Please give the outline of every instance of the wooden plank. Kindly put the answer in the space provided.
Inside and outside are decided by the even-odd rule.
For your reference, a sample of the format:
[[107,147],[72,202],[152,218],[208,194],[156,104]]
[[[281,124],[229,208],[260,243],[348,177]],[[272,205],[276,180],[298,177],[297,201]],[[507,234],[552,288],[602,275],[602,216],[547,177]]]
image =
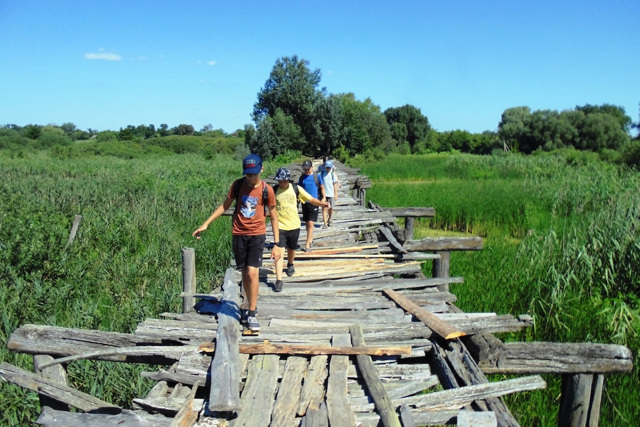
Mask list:
[[253,357],[250,362],[245,386],[242,393],[242,409],[234,423],[234,427],[251,427],[268,426],[271,418],[277,384],[279,370],[278,365],[279,356],[273,355],[259,355]]
[[[380,416],[383,425],[401,427],[400,421],[391,400],[384,387],[374,366],[370,356],[364,355],[359,355],[356,357],[359,368],[369,392],[372,397],[376,407],[376,411]],[[355,324],[350,328],[352,345],[361,346],[365,345],[362,328],[361,324]]]
[[307,410],[314,411],[318,411],[323,400],[325,391],[324,384],[328,374],[327,364],[328,356],[323,355],[321,356],[313,356],[310,361],[309,366],[304,381],[301,393],[300,402],[297,411],[298,416],[304,416]]
[[458,409],[475,401],[489,398],[502,396],[513,393],[541,389],[546,387],[546,382],[538,375],[525,377],[463,387],[436,392],[418,396],[412,396],[402,400],[406,402],[410,402],[417,407],[424,407],[433,410],[443,410]]
[[215,412],[236,411],[241,408],[239,389],[240,382],[239,361],[239,309],[240,305],[238,288],[239,274],[231,268],[226,271],[224,281],[224,300],[218,316],[218,327],[215,353],[211,364],[210,373],[211,383],[217,385],[211,388],[208,409]]
[[[47,354],[53,356],[64,356],[87,353],[93,351],[111,349],[119,347],[129,347],[149,345],[159,345],[163,342],[157,338],[140,337],[133,334],[57,327],[41,325],[25,324],[13,331],[7,345],[10,350],[22,353],[35,354]],[[148,360],[138,360],[121,355],[117,355],[107,359],[114,361],[142,362],[147,364]],[[167,361],[171,365],[174,361]]]
[[121,408],[65,385],[60,384],[54,381],[43,378],[34,373],[29,372],[16,367],[5,362],[0,362],[0,377],[7,381],[33,391],[37,392],[57,401],[62,402],[86,412],[99,410],[104,413],[110,413],[112,414],[121,412]]
[[199,382],[196,382],[192,387],[191,391],[175,417],[171,423],[171,427],[189,427],[193,426],[196,422],[198,417],[199,408],[195,411],[194,404],[194,400],[198,386],[199,386]]
[[294,421],[298,407],[299,407],[301,398],[302,382],[306,372],[308,365],[307,359],[300,357],[288,357],[286,363],[282,379],[280,384],[271,419],[271,424],[275,426],[287,426],[294,425]]
[[495,413],[491,412],[479,412],[466,410],[462,410],[458,412],[457,421],[457,426],[462,427],[495,427],[498,425]]
[[384,209],[389,212],[396,217],[435,217],[435,209],[432,207],[384,207]]
[[320,405],[318,409],[309,409],[304,417],[302,418],[300,426],[303,427],[329,427],[329,420],[328,415],[327,406],[323,400]]
[[524,374],[539,373],[569,374],[574,373],[616,373],[631,372],[633,365],[632,353],[626,346],[608,344],[586,343],[518,342],[512,343],[505,343],[505,355],[498,361],[480,361],[479,366],[486,373],[520,373]]
[[[239,351],[244,354],[273,354],[296,355],[357,355],[362,354],[380,356],[390,356],[411,355],[411,350],[410,346],[361,346],[357,347],[339,346],[335,347],[327,346],[301,345],[274,344],[264,340],[262,343],[252,344],[243,343],[239,345]],[[212,352],[217,349],[212,343],[204,343],[199,347],[199,351]]]
[[51,427],[101,427],[124,426],[149,427],[169,427],[171,423],[172,419],[159,414],[149,414],[136,411],[124,410],[118,414],[94,414],[56,410],[46,407],[44,407],[35,424]]
[[466,335],[466,333],[455,328],[443,321],[433,314],[422,308],[410,300],[399,293],[390,289],[386,289],[382,291],[407,311],[419,319],[428,327],[436,333],[446,339],[451,339],[460,337]]
[[[60,365],[53,366],[49,368],[40,368],[38,366],[54,359],[48,355],[34,355],[33,358],[34,372],[44,378],[63,385],[68,385],[68,377],[66,369]],[[41,407],[47,406],[53,409],[64,411],[69,411],[69,406],[58,401],[51,399],[46,396],[40,394],[39,399]]]
[[[355,426],[355,417],[349,403],[347,395],[347,369],[349,362],[348,356],[332,356],[330,364],[326,398],[327,409],[330,425],[341,426]],[[333,343],[337,346],[345,346],[350,344],[350,339],[349,335],[336,335]]]
[[442,251],[465,250],[481,250],[483,247],[483,239],[480,237],[449,237],[427,238],[419,240],[412,240],[405,242],[403,246],[406,251]]

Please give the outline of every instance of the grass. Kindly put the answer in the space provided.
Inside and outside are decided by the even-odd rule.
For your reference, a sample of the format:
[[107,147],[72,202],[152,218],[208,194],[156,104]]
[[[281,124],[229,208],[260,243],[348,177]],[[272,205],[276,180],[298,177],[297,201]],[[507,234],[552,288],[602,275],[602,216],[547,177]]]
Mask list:
[[[179,312],[181,308],[181,247],[195,247],[198,291],[206,292],[221,281],[231,255],[230,219],[224,217],[215,222],[198,242],[190,235],[222,201],[233,179],[241,175],[240,162],[231,156],[219,156],[212,160],[189,154],[128,159],[95,156],[61,159],[44,152],[27,152],[16,158],[6,151],[0,151],[0,201],[0,307],[0,360],[32,371],[32,357],[9,352],[6,345],[11,332],[20,325],[30,323],[131,333],[142,319],[167,311]],[[130,405],[133,397],[144,395],[152,383],[140,378],[139,371],[153,369],[147,366],[85,361],[69,365],[70,382],[73,386],[121,406]],[[36,395],[0,381],[0,425],[22,425],[34,422],[39,412]],[[75,242],[67,248],[66,244],[75,214],[83,215]]]
[[[366,196],[382,206],[435,206],[436,218],[416,222],[416,237],[452,232],[479,235],[485,238],[484,251],[452,253],[450,274],[465,277],[465,284],[452,288],[463,310],[518,314],[527,313],[534,317],[534,327],[520,333],[502,336],[508,340],[617,343],[629,346],[636,355],[640,347],[639,332],[640,256],[640,177],[637,172],[597,162],[577,163],[563,155],[523,156],[426,155],[422,156],[395,156],[362,166],[362,173],[373,177],[374,186]],[[602,425],[629,425],[640,416],[640,377],[637,362],[631,375],[608,375],[601,416]],[[551,425],[556,423],[560,378],[547,375],[548,390],[507,398],[508,402],[522,425]]]

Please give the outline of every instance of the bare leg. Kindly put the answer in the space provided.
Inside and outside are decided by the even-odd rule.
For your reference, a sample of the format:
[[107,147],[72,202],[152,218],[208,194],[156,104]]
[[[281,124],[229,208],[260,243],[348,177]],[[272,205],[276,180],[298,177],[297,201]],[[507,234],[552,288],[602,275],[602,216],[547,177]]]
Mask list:
[[289,249],[288,250],[288,265],[290,265],[294,263],[295,254],[295,250]]
[[[327,226],[327,208],[322,208],[323,223],[325,227],[326,226]],[[329,221],[330,219],[330,213],[329,215]]]
[[306,229],[307,233],[306,248],[310,248],[313,238],[314,222],[312,221],[306,221]]
[[242,271],[243,285],[248,302],[248,310],[252,311],[256,310],[258,293],[259,287],[259,268],[255,267],[247,266]]
[[284,257],[280,257],[276,262],[275,260],[276,280],[282,280],[283,265],[284,261]]

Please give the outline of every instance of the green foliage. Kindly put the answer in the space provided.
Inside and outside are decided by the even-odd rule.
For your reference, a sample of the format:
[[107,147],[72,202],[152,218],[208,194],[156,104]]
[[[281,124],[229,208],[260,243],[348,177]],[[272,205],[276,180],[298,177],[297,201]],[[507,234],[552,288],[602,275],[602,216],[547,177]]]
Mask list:
[[549,110],[540,110],[532,113],[529,107],[516,107],[505,110],[499,125],[499,137],[513,149],[527,154],[540,149],[547,151],[568,147],[572,147],[582,150],[601,151],[605,149],[617,150],[629,142],[630,138],[628,132],[632,121],[625,113],[624,108],[605,104],[601,106],[594,106],[576,107],[576,110],[560,112]]
[[395,127],[394,137],[398,143],[407,141],[411,147],[415,146],[418,141],[422,140],[430,129],[430,126],[427,117],[424,116],[418,108],[408,104],[401,107],[393,108],[389,108],[384,112],[387,122],[393,131],[395,125],[405,125],[400,127]]
[[[140,321],[165,311],[179,312],[181,305],[181,264],[180,247],[194,247],[197,255],[198,292],[208,292],[221,281],[231,255],[230,220],[223,217],[210,226],[201,240],[194,240],[190,234],[222,201],[232,181],[241,175],[241,163],[231,156],[218,154],[213,161],[193,154],[134,157],[128,160],[121,157],[84,155],[59,159],[41,151],[28,152],[21,157],[12,156],[13,152],[4,149],[0,153],[0,201],[0,307],[0,360],[32,371],[31,357],[8,352],[6,345],[10,333],[21,324],[30,323],[105,330],[131,333]],[[70,381],[74,387],[116,404],[126,406],[136,397],[144,395],[152,384],[140,377],[140,372],[154,367],[86,361],[69,364]],[[39,411],[37,395],[0,381],[0,425],[26,425],[34,422]],[[76,239],[70,246],[65,247],[75,214],[83,216]],[[94,148],[114,145],[86,141],[77,146]],[[270,174],[274,165],[266,164]],[[136,145],[118,142],[128,147]]]
[[[590,341],[628,345],[635,355],[640,349],[640,261],[640,177],[635,171],[602,162],[595,153],[566,150],[532,156],[510,155],[492,156],[448,155],[405,156],[392,155],[381,161],[362,164],[362,172],[372,177],[374,184],[367,196],[383,206],[434,206],[436,218],[417,222],[417,233],[424,233],[424,229],[449,229],[486,237],[483,251],[452,253],[451,275],[465,277],[465,284],[453,289],[464,311],[486,311],[515,314],[529,313],[534,319],[534,328],[506,336],[508,340],[525,340],[575,342]],[[631,375],[608,375],[601,417],[604,425],[631,425],[640,415],[640,369],[636,363]],[[558,408],[559,377],[547,376],[549,387],[544,391],[510,397],[506,400],[522,425],[555,425]]]

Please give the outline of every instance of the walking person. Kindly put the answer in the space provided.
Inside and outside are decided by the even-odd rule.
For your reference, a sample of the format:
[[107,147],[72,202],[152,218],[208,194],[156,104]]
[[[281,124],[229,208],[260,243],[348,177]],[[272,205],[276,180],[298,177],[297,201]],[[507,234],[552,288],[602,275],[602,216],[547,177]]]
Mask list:
[[[312,197],[324,202],[324,188],[321,175],[316,172],[313,172],[313,166],[311,160],[305,160],[302,165],[303,174],[299,177],[298,186],[304,188]],[[318,214],[318,207],[307,202],[302,205],[302,219],[305,223],[307,233],[306,244],[302,251],[309,251],[311,247],[313,239],[314,223],[317,222]]]
[[[326,155],[324,156],[323,157],[323,162],[318,168],[318,172],[323,173],[326,171],[326,165],[327,161],[331,161],[333,164],[333,162],[330,156]],[[335,181],[336,183],[338,188],[341,189],[342,185],[339,179],[335,165],[331,166],[335,177]]]
[[305,189],[290,182],[291,176],[290,171],[286,168],[281,168],[276,171],[275,179],[279,182],[274,188],[276,203],[276,209],[278,221],[279,237],[279,245],[283,253],[283,256],[275,260],[276,281],[273,289],[276,292],[282,292],[283,284],[282,278],[284,263],[284,248],[287,247],[287,267],[286,272],[287,276],[291,276],[295,274],[294,260],[299,238],[301,223],[298,211],[297,204],[298,200],[303,203],[309,202],[312,206],[323,207],[329,206],[327,202],[323,202],[311,196]]
[[324,164],[323,170],[321,173],[322,180],[326,191],[325,196],[328,207],[323,208],[322,212],[323,218],[323,229],[332,226],[332,219],[334,203],[338,200],[338,186],[339,182],[333,168],[335,167],[331,160],[327,160]]
[[242,283],[248,302],[248,310],[242,310],[241,321],[251,332],[259,332],[260,326],[257,317],[257,301],[259,285],[259,269],[262,265],[262,259],[266,238],[265,209],[269,209],[275,244],[271,253],[271,258],[277,261],[281,256],[281,251],[279,247],[279,234],[275,195],[272,188],[261,180],[260,175],[263,171],[262,160],[258,155],[250,154],[243,159],[243,177],[232,184],[223,203],[217,207],[210,217],[191,234],[199,239],[202,232],[206,230],[211,223],[225,212],[235,199],[236,203],[232,223],[232,243],[236,266],[242,273]]

